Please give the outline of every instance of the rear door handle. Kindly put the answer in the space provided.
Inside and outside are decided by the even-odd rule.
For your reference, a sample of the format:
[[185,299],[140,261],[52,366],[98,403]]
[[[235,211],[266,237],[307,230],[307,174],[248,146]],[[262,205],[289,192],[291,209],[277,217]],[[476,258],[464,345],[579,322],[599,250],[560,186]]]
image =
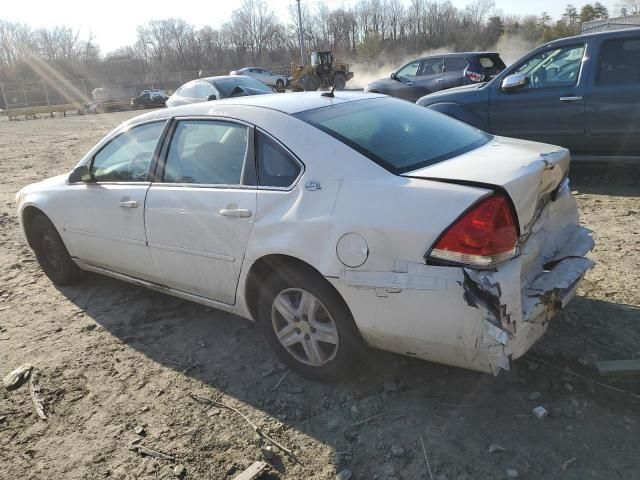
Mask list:
[[251,210],[238,208],[226,208],[219,211],[220,215],[224,216],[233,217],[245,218],[250,217],[252,213]]
[[560,101],[565,102],[573,102],[580,101],[584,98],[581,96],[568,96],[564,97],[560,97]]
[[438,78],[437,80],[436,78],[436,82],[444,82],[444,78]]
[[138,202],[136,201],[120,201],[119,204],[120,207],[125,208],[137,208],[138,206]]

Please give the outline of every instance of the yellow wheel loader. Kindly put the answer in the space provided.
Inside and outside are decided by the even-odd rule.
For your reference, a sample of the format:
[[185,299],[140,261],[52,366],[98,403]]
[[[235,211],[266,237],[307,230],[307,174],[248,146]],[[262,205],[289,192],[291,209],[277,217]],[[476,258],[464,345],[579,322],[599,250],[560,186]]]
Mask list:
[[336,90],[344,90],[347,81],[353,78],[353,73],[349,69],[349,64],[334,62],[333,52],[329,51],[315,51],[309,53],[309,65],[306,66],[291,64],[291,87],[293,91],[314,91],[321,87],[324,88],[330,88],[334,86]]

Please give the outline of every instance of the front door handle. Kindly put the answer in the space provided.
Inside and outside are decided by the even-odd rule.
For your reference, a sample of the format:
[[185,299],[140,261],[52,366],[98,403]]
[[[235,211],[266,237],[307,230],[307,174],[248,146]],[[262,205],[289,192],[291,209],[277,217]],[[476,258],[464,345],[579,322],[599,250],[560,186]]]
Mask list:
[[438,78],[437,80],[436,78],[436,82],[444,82],[444,78]]
[[136,208],[138,207],[138,203],[139,202],[131,200],[133,201],[121,201],[119,202],[119,206],[123,208]]
[[239,208],[226,208],[219,211],[220,215],[224,216],[233,217],[245,218],[250,217],[252,213],[251,210]]
[[580,101],[584,98],[581,96],[568,96],[564,97],[560,97],[560,101],[565,102],[573,102]]

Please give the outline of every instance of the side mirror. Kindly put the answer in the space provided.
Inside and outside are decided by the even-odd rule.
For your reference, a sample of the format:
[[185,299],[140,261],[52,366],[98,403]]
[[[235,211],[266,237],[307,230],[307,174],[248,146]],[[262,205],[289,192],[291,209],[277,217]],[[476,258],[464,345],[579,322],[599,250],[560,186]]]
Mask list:
[[523,87],[528,84],[528,79],[525,75],[519,74],[513,74],[505,77],[502,82],[501,87],[502,91],[508,91],[518,89]]
[[208,96],[207,101],[217,100],[217,96],[214,94],[212,94]]
[[397,78],[396,72],[392,72],[390,75],[390,77],[392,80],[396,80]]
[[68,179],[69,183],[79,183],[83,182],[85,183],[94,181],[93,180],[91,173],[87,165],[83,164],[76,167],[69,175]]

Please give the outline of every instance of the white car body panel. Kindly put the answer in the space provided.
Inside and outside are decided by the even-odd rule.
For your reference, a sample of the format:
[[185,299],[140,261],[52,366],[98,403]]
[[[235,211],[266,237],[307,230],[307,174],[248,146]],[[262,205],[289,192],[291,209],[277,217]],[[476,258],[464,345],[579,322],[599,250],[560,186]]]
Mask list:
[[[253,214],[256,209],[256,189],[209,188],[190,185],[154,184],[149,190],[147,197],[146,218],[146,231],[149,250],[157,271],[157,282],[164,283],[170,278],[172,287],[230,305],[235,304],[236,288],[253,221]],[[222,216],[219,211],[231,208],[242,208],[251,212],[251,217],[243,218]]]
[[287,80],[284,76],[276,74],[268,70],[259,68],[263,72],[261,73],[252,72],[251,70],[259,67],[248,67],[235,71],[233,74],[248,76],[260,81],[265,84],[270,86],[275,87],[279,79],[286,85]]
[[[315,94],[262,95],[154,111],[128,121],[92,149],[80,163],[88,161],[99,146],[121,130],[140,122],[176,116],[210,116],[235,118],[252,124],[281,141],[305,165],[302,175],[290,189],[240,189],[152,186],[148,198],[146,237],[156,269],[154,279],[136,277],[77,260],[84,267],[252,319],[246,296],[247,279],[253,264],[268,254],[289,255],[306,263],[326,277],[344,299],[364,340],[372,346],[429,360],[487,372],[509,369],[509,361],[523,354],[544,333],[552,316],[574,295],[576,285],[593,262],[582,258],[593,246],[593,240],[579,224],[576,205],[566,182],[557,188],[568,167],[568,154],[563,148],[499,138],[465,155],[398,177],[331,136],[288,114],[364,97],[360,94],[341,92],[332,99]],[[491,183],[510,192],[518,213],[522,235],[520,255],[490,271],[425,264],[424,256],[445,228],[477,201],[492,193]],[[72,224],[65,212],[70,188],[65,175],[26,187],[19,194],[19,210],[36,205],[63,231]],[[342,264],[336,254],[336,244],[344,234],[356,232],[368,242],[368,258],[362,266],[353,269]],[[215,215],[230,202],[252,211],[251,217],[231,219]],[[67,233],[61,233],[73,257],[80,252]],[[447,179],[467,180],[471,185],[448,184]],[[304,188],[309,180],[322,186],[316,190]],[[519,182],[518,172],[528,175],[527,182]],[[469,159],[478,163],[478,169],[469,168]],[[555,268],[542,268],[555,260]]]
[[[519,220],[521,233],[525,233],[541,198],[553,190],[567,173],[570,161],[570,156],[568,150],[550,145],[504,137],[497,137],[484,146],[446,161],[406,174],[406,176],[464,180],[502,186],[509,194],[514,203]],[[497,156],[496,150],[501,151]]]
[[[113,184],[95,185],[87,184],[69,185],[62,195],[54,197],[58,202],[50,207],[57,212],[58,225],[64,225],[61,235],[70,249],[78,258],[103,267],[110,267],[123,273],[148,278],[154,270],[146,243],[144,224],[144,211],[145,197],[150,183],[138,184]],[[119,206],[120,202],[134,202],[138,205],[132,208]]]

